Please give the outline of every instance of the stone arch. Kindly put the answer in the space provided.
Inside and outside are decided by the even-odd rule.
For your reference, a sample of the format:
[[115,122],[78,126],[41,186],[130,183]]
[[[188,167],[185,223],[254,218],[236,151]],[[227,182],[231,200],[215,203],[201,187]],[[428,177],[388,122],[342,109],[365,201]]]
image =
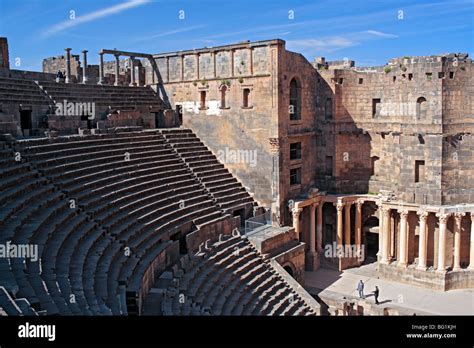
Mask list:
[[300,81],[298,77],[293,77],[290,82],[289,87],[289,108],[290,120],[297,120],[301,119],[301,85]]
[[428,105],[426,98],[422,97],[419,97],[416,102],[416,115],[417,119],[422,119],[426,118]]
[[296,275],[296,268],[292,262],[290,261],[288,261],[284,263],[283,262],[282,266],[285,270],[286,271],[287,271],[290,276],[295,277]]

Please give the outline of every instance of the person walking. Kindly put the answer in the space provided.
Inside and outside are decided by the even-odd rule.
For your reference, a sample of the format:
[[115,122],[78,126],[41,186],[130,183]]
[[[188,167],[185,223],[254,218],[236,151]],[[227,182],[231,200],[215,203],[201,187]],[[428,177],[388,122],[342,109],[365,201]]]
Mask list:
[[374,293],[375,303],[378,305],[379,304],[378,299],[379,294],[379,290],[377,286],[375,286],[375,289],[373,293]]
[[359,294],[359,298],[365,298],[364,293],[364,284],[362,280],[360,280],[358,284],[357,289]]

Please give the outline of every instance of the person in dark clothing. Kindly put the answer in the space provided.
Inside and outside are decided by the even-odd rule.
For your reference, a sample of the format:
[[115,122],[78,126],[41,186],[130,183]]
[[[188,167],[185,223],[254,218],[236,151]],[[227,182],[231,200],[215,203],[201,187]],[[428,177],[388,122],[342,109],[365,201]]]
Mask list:
[[375,286],[375,289],[373,293],[374,293],[375,303],[378,305],[379,304],[378,299],[379,294],[379,290],[377,286]]
[[64,76],[62,72],[60,71],[62,70],[58,70],[56,77],[61,79],[65,77]]

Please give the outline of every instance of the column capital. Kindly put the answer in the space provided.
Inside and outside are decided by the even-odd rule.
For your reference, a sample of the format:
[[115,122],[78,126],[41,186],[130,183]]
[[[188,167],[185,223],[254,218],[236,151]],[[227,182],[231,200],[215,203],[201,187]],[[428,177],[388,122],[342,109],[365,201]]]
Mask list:
[[409,215],[409,210],[405,209],[399,209],[401,210],[397,210],[400,215],[401,218],[403,219],[407,219],[408,213]]
[[71,51],[73,49],[71,48],[66,48],[63,50],[67,51]]
[[358,200],[355,202],[357,209],[361,209],[363,204],[364,204],[364,201],[360,200]]
[[452,214],[453,213],[436,213],[436,217],[440,218],[439,219],[439,222],[445,224],[446,224],[449,218]]
[[455,221],[456,225],[460,225],[459,226],[461,225],[462,216],[463,218],[466,214],[463,212],[457,212],[453,214]]
[[319,203],[312,203],[310,207],[311,207],[311,211],[314,212],[319,205]]
[[390,211],[391,209],[387,207],[381,206],[380,208],[382,213],[384,216],[388,216],[390,213]]
[[419,210],[418,212],[417,210],[417,215],[418,215],[420,220],[422,220],[426,222],[427,218],[428,218],[429,212],[428,212],[424,210]]
[[333,203],[334,206],[336,207],[337,211],[342,211],[343,207],[344,209],[345,203],[341,202],[343,201],[338,201],[337,203]]
[[84,53],[88,53],[88,50],[83,50],[80,52]]
[[299,218],[299,216],[303,209],[301,208],[293,208],[292,211],[293,218],[295,219]]

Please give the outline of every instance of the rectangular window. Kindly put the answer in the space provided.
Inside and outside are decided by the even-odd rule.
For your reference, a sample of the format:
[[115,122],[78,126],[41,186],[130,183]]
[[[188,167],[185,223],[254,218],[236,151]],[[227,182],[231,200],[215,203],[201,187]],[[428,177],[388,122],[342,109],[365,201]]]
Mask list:
[[325,163],[325,171],[326,169],[325,175],[330,176],[334,175],[333,174],[333,157],[331,156],[326,156]]
[[425,181],[425,161],[420,160],[416,160],[418,161],[415,161],[415,181],[416,183]]
[[363,84],[363,78],[359,78],[358,80],[358,84]]
[[325,104],[325,118],[326,120],[330,120],[333,118],[332,105],[332,98],[327,98]]
[[206,91],[201,91],[200,94],[200,109],[202,110],[206,109]]
[[301,168],[293,168],[295,169],[290,169],[290,185],[297,185],[301,183]]
[[338,84],[343,85],[344,79],[343,78],[339,78],[338,80]]
[[413,73],[409,73],[408,76],[408,80],[410,80],[410,82],[413,78]]
[[374,118],[379,116],[380,115],[380,111],[381,99],[377,99],[379,98],[375,99],[372,99],[372,117]]
[[244,88],[243,90],[243,94],[242,107],[245,108],[249,108],[250,104],[250,89],[248,88]]
[[301,158],[301,142],[296,142],[298,143],[294,143],[290,144],[290,160],[302,159]]
[[445,76],[444,72],[438,72],[438,77],[439,79],[443,79]]
[[449,78],[452,79],[454,78],[454,72],[452,71],[450,72],[449,73]]
[[426,73],[426,76],[427,80],[432,80],[432,73]]

